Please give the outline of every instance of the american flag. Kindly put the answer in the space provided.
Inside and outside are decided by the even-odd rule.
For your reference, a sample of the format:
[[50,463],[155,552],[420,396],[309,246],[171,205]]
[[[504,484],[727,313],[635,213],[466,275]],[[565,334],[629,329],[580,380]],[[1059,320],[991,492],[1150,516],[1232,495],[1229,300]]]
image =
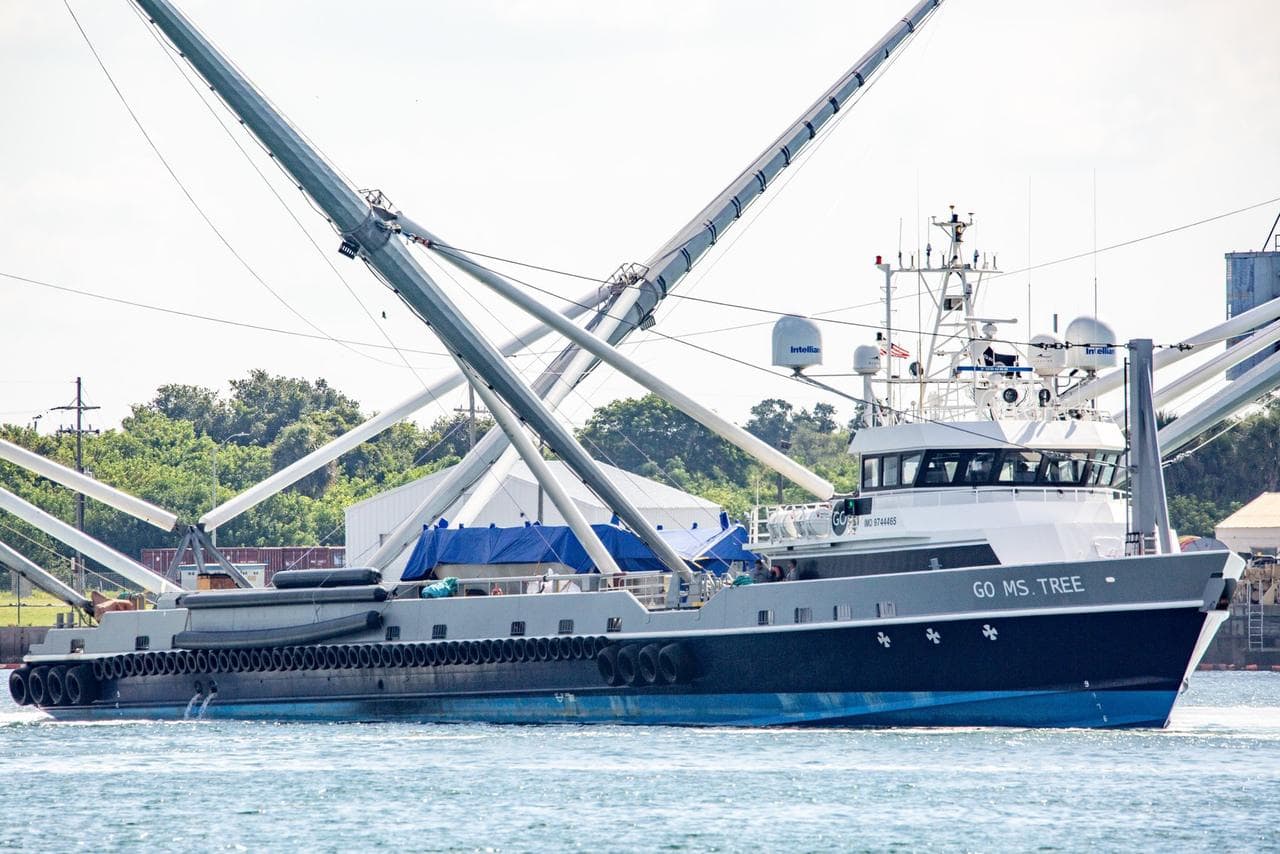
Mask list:
[[905,359],[910,357],[910,353],[905,349],[896,343],[892,343],[887,351],[882,343],[879,347],[879,352],[881,356],[889,355],[893,358]]

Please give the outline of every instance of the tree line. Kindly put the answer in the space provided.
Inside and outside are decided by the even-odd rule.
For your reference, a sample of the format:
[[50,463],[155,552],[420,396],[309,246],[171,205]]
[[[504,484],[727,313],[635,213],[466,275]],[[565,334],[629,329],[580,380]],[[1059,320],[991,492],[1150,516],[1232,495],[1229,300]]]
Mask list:
[[[119,428],[85,437],[84,466],[94,477],[178,513],[181,524],[192,524],[204,512],[370,417],[354,399],[324,382],[255,372],[231,382],[228,395],[194,385],[164,384],[148,402],[133,406]],[[344,509],[351,504],[454,463],[468,450],[468,416],[459,412],[439,417],[427,427],[402,422],[218,529],[220,545],[338,545],[344,541]],[[594,411],[577,436],[597,459],[715,501],[741,519],[758,503],[808,501],[811,496],[777,477],[661,399],[650,395],[610,402]],[[1274,402],[1166,469],[1173,523],[1182,533],[1211,534],[1215,523],[1263,490],[1280,490],[1280,402]],[[783,399],[769,398],[752,407],[746,429],[831,480],[841,491],[852,492],[857,486],[857,463],[847,452],[851,429],[828,403],[801,410]],[[143,548],[174,546],[177,538],[91,500],[86,503],[86,531],[135,558]],[[0,462],[0,485],[67,521],[74,520],[74,493],[11,464]],[[0,537],[43,566],[66,573],[70,550],[15,518],[0,513]],[[74,464],[74,437],[0,424],[0,436],[67,465]],[[481,418],[475,433],[480,437],[493,423]]]

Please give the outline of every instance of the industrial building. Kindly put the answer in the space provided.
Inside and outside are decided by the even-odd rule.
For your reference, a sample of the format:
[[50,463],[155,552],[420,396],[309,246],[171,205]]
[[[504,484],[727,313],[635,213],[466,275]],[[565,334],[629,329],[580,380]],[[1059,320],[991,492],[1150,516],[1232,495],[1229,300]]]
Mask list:
[[1217,525],[1215,529],[1215,537],[1234,552],[1247,555],[1280,555],[1280,492],[1264,492]]
[[[1280,251],[1226,252],[1226,294],[1228,319],[1275,298],[1280,297]],[[1242,362],[1227,371],[1227,379],[1235,380],[1280,348],[1279,344]],[[1232,346],[1246,336],[1229,339],[1228,346]]]
[[[351,565],[358,566],[372,554],[392,531],[426,499],[450,470],[443,469],[420,479],[352,505],[346,509],[346,554]],[[720,507],[714,503],[655,481],[600,462],[601,468],[653,524],[667,528],[718,527]],[[517,463],[478,516],[476,524],[510,526],[536,521],[551,525],[564,525],[565,521],[541,492],[535,479],[523,463]],[[589,523],[608,523],[614,515],[559,461],[550,461],[551,470],[565,487]],[[406,549],[388,569],[400,573],[408,559],[411,549]],[[465,502],[465,496],[443,515],[448,520]]]

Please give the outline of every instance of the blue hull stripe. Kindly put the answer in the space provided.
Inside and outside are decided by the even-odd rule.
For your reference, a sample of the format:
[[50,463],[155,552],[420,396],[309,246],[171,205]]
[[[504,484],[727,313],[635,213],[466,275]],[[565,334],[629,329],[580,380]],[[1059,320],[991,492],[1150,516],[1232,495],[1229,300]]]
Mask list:
[[[480,722],[517,724],[572,723],[711,726],[1004,726],[1027,727],[1164,727],[1178,695],[1173,691],[1085,691],[1045,691],[635,695],[572,694],[469,697],[426,697],[395,699],[293,700],[288,702],[220,703],[215,699],[205,710],[204,718],[285,721],[347,721]],[[182,719],[186,706],[150,705],[131,707],[64,708],[48,710],[55,718],[70,720],[111,718]]]

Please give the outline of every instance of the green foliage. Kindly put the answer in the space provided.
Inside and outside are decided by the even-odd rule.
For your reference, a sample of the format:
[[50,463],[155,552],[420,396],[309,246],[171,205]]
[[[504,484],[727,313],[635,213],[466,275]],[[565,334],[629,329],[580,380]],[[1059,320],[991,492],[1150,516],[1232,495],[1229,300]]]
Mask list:
[[682,489],[687,489],[700,480],[741,482],[750,464],[745,454],[655,395],[650,394],[643,397],[617,400],[597,409],[578,433],[578,438],[594,457],[628,471],[668,483]]
[[[148,403],[135,406],[120,428],[85,438],[85,466],[96,478],[178,513],[181,525],[193,524],[202,513],[302,457],[365,419],[355,400],[319,381],[275,376],[255,370],[245,378],[231,381],[231,393],[225,397],[208,388],[176,384],[162,386]],[[219,529],[220,545],[341,544],[345,507],[383,490],[408,482],[456,462],[470,447],[467,415],[451,412],[424,429],[408,423],[399,424]],[[726,508],[734,517],[745,517],[756,503],[776,500],[777,477],[667,403],[650,395],[610,403],[595,411],[578,436],[598,459],[706,497]],[[856,465],[846,451],[849,433],[839,427],[833,407],[823,404],[797,412],[788,402],[771,398],[754,407],[748,428],[772,444],[787,438],[791,455],[851,492],[856,483]],[[86,504],[86,531],[126,554],[137,557],[143,548],[175,546],[176,537],[90,500]],[[12,465],[0,463],[0,484],[67,522],[74,520],[74,494]],[[69,549],[11,517],[0,517],[0,536],[41,564],[70,581]],[[69,466],[74,464],[74,438],[67,435],[41,435],[27,428],[0,425],[0,436]],[[800,489],[784,483],[784,498],[796,502],[813,500]],[[477,439],[493,426],[484,418],[477,423]]]
[[[777,501],[777,475],[752,462],[749,457],[653,394],[642,397],[615,401],[597,409],[578,434],[586,449],[598,458],[632,472],[664,482],[722,505],[734,518],[746,518],[755,504]],[[852,491],[857,483],[857,463],[847,452],[849,434],[835,421],[835,408],[824,403],[798,413],[790,403],[779,399],[767,399],[753,407],[747,430],[776,447],[783,438],[790,442],[788,454],[834,482],[841,491]],[[798,487],[783,482],[783,497],[785,501],[806,502],[815,499]]]
[[1212,536],[1215,525],[1264,491],[1280,491],[1280,399],[1272,398],[1259,411],[1239,419],[1224,433],[1221,427],[1199,440],[1203,445],[1187,456],[1179,458],[1165,469],[1165,475],[1172,523],[1179,533]]
[[[134,407],[119,429],[84,438],[84,467],[96,478],[179,514],[180,525],[192,524],[203,513],[366,419],[355,401],[318,380],[277,377],[255,370],[245,379],[231,381],[232,394],[225,400],[212,390],[186,385],[163,385],[149,403]],[[342,544],[345,507],[385,489],[415,479],[453,462],[467,449],[466,416],[449,416],[425,430],[403,422],[219,529],[221,545]],[[85,531],[135,559],[145,547],[174,547],[177,537],[91,500],[86,502]],[[0,484],[65,521],[74,521],[74,493],[12,465],[0,463]],[[0,517],[0,537],[64,579],[70,581],[70,550],[35,529],[7,515]],[[74,463],[74,436],[40,435],[29,429],[0,425],[0,436],[71,467]]]

